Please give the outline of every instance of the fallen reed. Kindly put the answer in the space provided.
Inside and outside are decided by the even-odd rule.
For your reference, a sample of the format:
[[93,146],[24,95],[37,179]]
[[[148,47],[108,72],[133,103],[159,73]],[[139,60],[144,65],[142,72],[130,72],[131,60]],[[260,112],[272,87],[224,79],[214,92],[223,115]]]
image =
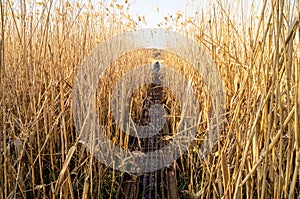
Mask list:
[[[204,159],[198,151],[207,125],[205,119],[199,127],[199,136],[194,145],[174,163],[177,191],[179,198],[295,198],[300,196],[300,120],[300,56],[299,42],[300,38],[299,5],[298,1],[265,0],[257,7],[251,7],[250,12],[241,1],[236,2],[230,1],[222,2],[217,0],[209,3],[205,10],[197,6],[197,2],[190,6],[195,12],[187,14],[179,12],[165,18],[160,27],[175,29],[193,38],[200,43],[217,66],[222,77],[226,94],[226,106],[225,125],[214,149]],[[109,37],[125,31],[134,30],[144,26],[143,16],[131,16],[127,9],[132,5],[127,1],[120,3],[107,1],[82,3],[65,1],[4,1],[0,0],[1,24],[0,54],[1,63],[0,72],[0,198],[115,198],[118,194],[124,173],[111,169],[100,162],[79,142],[72,115],[71,94],[75,77],[83,61],[94,47]],[[124,147],[128,147],[128,138],[116,133],[114,124],[110,117],[104,119],[109,113],[109,89],[113,82],[133,66],[139,63],[137,57],[145,56],[144,62],[149,63],[153,60],[147,60],[147,52],[139,51],[114,64],[99,83],[97,102],[99,106],[99,120],[109,131],[112,140]],[[193,73],[187,63],[175,56],[166,55],[165,59],[178,71],[188,79]],[[204,100],[202,115],[206,118],[209,106],[207,91],[201,83],[201,73],[193,81],[194,88]],[[166,102],[174,108],[170,112],[170,118],[179,113],[171,93],[166,93]],[[141,88],[140,99],[137,92],[136,103],[140,103],[144,92]]]

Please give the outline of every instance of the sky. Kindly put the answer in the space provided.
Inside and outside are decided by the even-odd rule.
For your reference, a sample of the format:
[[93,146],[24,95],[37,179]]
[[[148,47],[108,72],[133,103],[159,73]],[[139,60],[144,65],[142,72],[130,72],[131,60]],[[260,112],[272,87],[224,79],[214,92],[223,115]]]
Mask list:
[[[141,16],[145,15],[145,18],[147,23],[146,27],[149,28],[158,28],[157,24],[164,21],[164,17],[168,15],[168,14],[172,14],[179,10],[184,11],[187,3],[191,3],[193,1],[191,0],[130,0],[129,2],[131,3],[130,12],[135,16],[141,15]],[[159,10],[156,9],[159,8]]]
[[[194,10],[196,6],[199,8],[207,8],[208,4],[212,2],[217,2],[213,0],[127,0],[131,5],[129,11],[133,16],[141,16],[145,15],[145,17],[147,24],[146,26],[143,26],[143,28],[158,28],[157,24],[164,21],[164,17],[170,14],[175,14],[179,9],[187,18],[188,15],[193,16],[195,12]],[[247,11],[250,11],[251,4],[254,2],[258,7],[262,5],[262,0],[238,0],[236,1],[232,1],[240,5],[241,1],[244,5],[244,9]],[[119,2],[124,2],[124,0],[116,0]],[[189,5],[188,11],[186,9],[187,5]],[[223,2],[228,2],[227,0]],[[156,9],[159,8],[159,10]]]

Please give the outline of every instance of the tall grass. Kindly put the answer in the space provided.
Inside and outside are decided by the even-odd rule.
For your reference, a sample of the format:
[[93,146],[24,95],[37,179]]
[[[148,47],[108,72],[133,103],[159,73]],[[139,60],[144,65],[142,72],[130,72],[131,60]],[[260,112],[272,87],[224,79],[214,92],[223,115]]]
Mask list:
[[[197,13],[185,18],[184,14],[177,13],[176,17],[166,17],[164,27],[170,26],[192,37],[204,47],[215,62],[221,74],[226,92],[226,117],[225,126],[213,151],[204,158],[199,153],[197,144],[174,163],[177,181],[177,190],[179,198],[295,198],[300,196],[300,77],[300,53],[299,3],[295,1],[266,1],[254,13],[244,11],[242,3],[217,1],[212,3],[205,9],[194,7]],[[43,1],[0,1],[1,20],[0,115],[0,198],[114,198],[119,194],[123,173],[109,168],[95,159],[78,140],[72,115],[71,93],[75,76],[83,61],[91,50],[108,37],[124,31],[133,30],[143,25],[143,17],[134,17],[129,15],[127,1],[121,4],[108,1],[80,3],[75,2],[47,0]],[[120,77],[131,65],[141,54],[133,54],[126,60],[120,60],[116,65],[99,83],[98,93],[107,93],[114,79]],[[192,73],[185,63],[175,57],[166,57],[178,71],[188,78]],[[98,100],[99,107],[107,107],[107,96],[99,95]],[[108,120],[102,122],[109,129],[114,129],[113,123]],[[104,117],[109,113],[101,108],[98,114]],[[199,128],[200,134],[205,131],[205,124]],[[112,139],[117,140],[121,138],[112,135]]]

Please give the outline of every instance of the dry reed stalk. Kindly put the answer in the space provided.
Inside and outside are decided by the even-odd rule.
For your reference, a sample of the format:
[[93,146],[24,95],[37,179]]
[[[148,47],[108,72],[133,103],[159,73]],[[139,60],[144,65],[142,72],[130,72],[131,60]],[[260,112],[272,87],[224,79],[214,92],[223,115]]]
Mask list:
[[[246,13],[244,2],[238,3],[218,1],[206,9],[198,9],[198,13],[190,18],[178,17],[174,20],[167,16],[166,25],[177,24],[176,28],[186,31],[204,46],[216,63],[224,81],[227,107],[226,124],[216,147],[206,158],[202,159],[198,153],[198,148],[204,135],[209,106],[208,90],[198,93],[203,103],[204,112],[201,116],[203,120],[194,147],[185,154],[175,163],[178,193],[180,197],[219,198],[236,198],[248,196],[250,198],[293,198],[300,194],[299,185],[300,178],[299,123],[300,101],[299,62],[299,6],[286,1],[273,1],[263,0],[259,12]],[[128,30],[132,30],[139,26],[127,11],[128,3],[118,5],[104,1],[99,4],[88,2],[84,5],[79,3],[63,1],[19,2],[0,0],[1,23],[0,114],[0,145],[1,149],[0,162],[0,198],[17,197],[48,198],[115,198],[122,181],[122,173],[111,169],[97,161],[93,157],[78,140],[78,135],[75,131],[72,116],[71,97],[72,85],[78,69],[89,52],[107,37]],[[109,89],[124,73],[135,65],[127,66],[144,53],[134,55],[134,52],[126,59],[121,57],[119,62],[114,64],[99,83],[97,94],[109,93],[98,98],[101,109],[98,113],[100,122],[107,127],[107,134],[118,146],[129,149],[130,137],[115,127],[113,117],[109,111],[111,106]],[[191,72],[191,67],[178,57],[169,56],[169,63],[187,79],[194,75],[195,88],[204,87],[201,83],[201,74]],[[178,111],[175,104],[170,114],[170,121],[176,123]],[[139,94],[132,109],[136,108],[142,99],[144,90]],[[167,96],[168,105],[172,105],[175,97],[169,92]],[[241,19],[238,12],[240,7],[244,8]]]

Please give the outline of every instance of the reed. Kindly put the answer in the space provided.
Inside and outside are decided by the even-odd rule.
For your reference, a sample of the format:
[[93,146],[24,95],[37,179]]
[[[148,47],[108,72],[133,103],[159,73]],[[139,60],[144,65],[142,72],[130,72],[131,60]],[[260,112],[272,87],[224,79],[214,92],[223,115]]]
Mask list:
[[[203,84],[201,75],[183,60],[172,54],[163,55],[166,62],[187,79],[193,78],[193,87],[200,102],[202,123],[198,127],[198,134],[194,145],[174,163],[177,185],[177,191],[179,198],[295,198],[300,196],[300,75],[300,14],[298,1],[264,0],[259,6],[248,9],[243,1],[210,1],[205,10],[195,3],[186,8],[195,11],[189,14],[180,12],[167,16],[159,27],[175,29],[193,38],[202,45],[215,63],[222,77],[226,94],[226,106],[225,125],[214,149],[204,158],[198,152],[206,130],[211,104],[208,90]],[[91,2],[81,3],[70,1],[20,1],[0,1],[0,64],[0,198],[115,198],[119,194],[124,173],[110,168],[100,162],[79,142],[72,114],[71,92],[78,69],[91,50],[109,37],[125,31],[134,30],[145,25],[144,16],[131,16],[128,10],[131,5],[129,0],[122,3],[103,0],[98,3]],[[111,68],[105,72],[98,85],[97,99],[99,122],[105,126],[107,135],[120,147],[127,149],[130,143],[130,138],[116,127],[110,112],[110,91],[116,81],[130,69],[141,64],[151,63],[151,50],[147,51],[137,50],[111,64]],[[168,121],[175,130],[181,113],[172,92],[165,91],[165,105],[169,107]],[[136,92],[132,108],[136,118],[147,87]]]

